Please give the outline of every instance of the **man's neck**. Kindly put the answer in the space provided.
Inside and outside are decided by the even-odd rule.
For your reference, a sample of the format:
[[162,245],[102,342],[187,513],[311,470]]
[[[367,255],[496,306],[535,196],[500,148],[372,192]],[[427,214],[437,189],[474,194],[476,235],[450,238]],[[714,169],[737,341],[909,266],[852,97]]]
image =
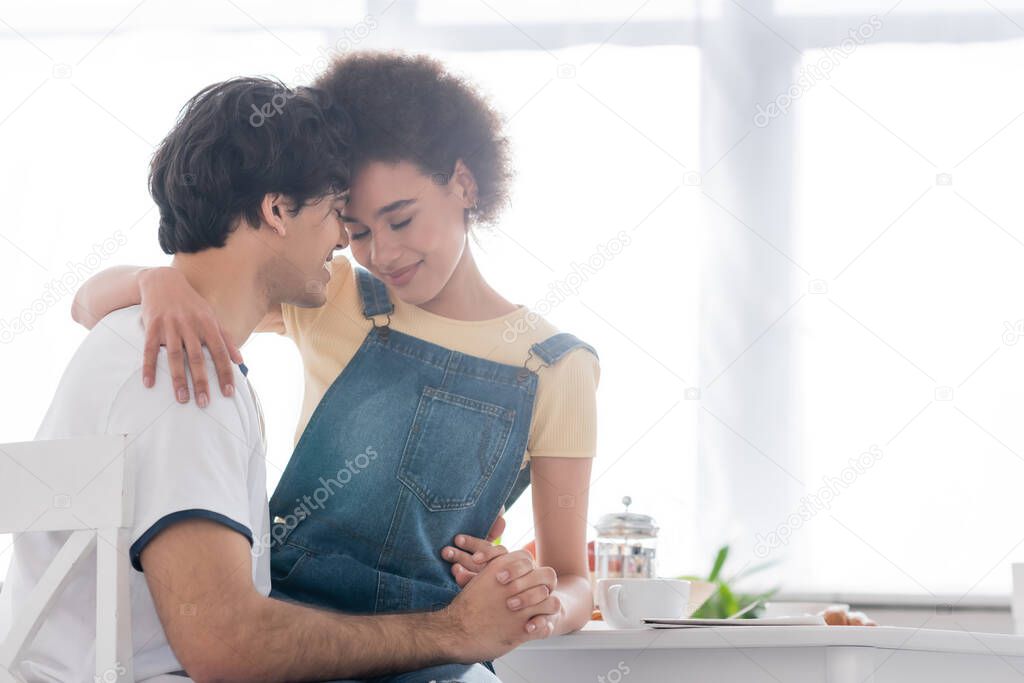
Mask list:
[[253,266],[253,262],[236,254],[227,257],[223,249],[208,249],[198,253],[175,255],[172,266],[180,270],[194,290],[211,305],[221,326],[229,335],[236,346],[241,347],[269,310],[269,300],[266,290]]

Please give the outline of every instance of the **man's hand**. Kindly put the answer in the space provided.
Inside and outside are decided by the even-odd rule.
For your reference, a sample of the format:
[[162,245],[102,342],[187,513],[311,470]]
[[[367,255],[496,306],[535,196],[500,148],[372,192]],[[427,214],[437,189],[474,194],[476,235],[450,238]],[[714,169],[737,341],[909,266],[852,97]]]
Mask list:
[[250,547],[246,537],[216,522],[198,518],[182,520],[162,530],[141,552],[148,586],[171,648],[193,680],[235,683],[269,683],[282,681],[361,680],[453,662],[474,663],[499,657],[524,642],[550,635],[541,622],[562,607],[556,596],[514,612],[506,605],[507,598],[539,585],[551,585],[554,572],[534,568],[532,559],[524,553],[508,553],[494,560],[446,609],[432,612],[374,615],[347,615],[265,597],[257,592],[252,580]]
[[[508,555],[508,550],[503,546],[496,546],[484,540],[465,535],[458,535],[455,540],[458,547],[446,547],[442,555],[452,564],[452,572],[459,586],[465,588],[489,564],[497,558]],[[524,557],[529,559],[531,569],[541,573],[548,581],[537,581],[533,578],[525,578],[522,583],[522,590],[517,592],[506,601],[507,608],[514,611],[529,608],[542,603],[557,587],[557,573],[550,567],[537,567],[535,559],[528,551],[517,551]],[[554,628],[557,622],[563,615],[561,611],[538,620],[536,625]],[[513,583],[526,573],[524,569],[521,573],[514,573],[508,580]]]
[[[455,647],[460,662],[477,662],[497,658],[526,641],[548,637],[552,632],[551,618],[561,612],[561,602],[557,596],[551,595],[557,580],[554,570],[546,567],[535,567],[533,558],[523,551],[502,554],[488,563],[447,608],[448,617],[453,621],[456,640]],[[522,603],[513,608],[510,603],[517,598]]]

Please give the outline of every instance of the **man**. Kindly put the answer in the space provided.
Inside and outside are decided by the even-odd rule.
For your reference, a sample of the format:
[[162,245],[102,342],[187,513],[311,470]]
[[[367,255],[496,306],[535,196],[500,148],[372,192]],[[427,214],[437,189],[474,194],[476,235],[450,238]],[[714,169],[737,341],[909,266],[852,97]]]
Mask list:
[[[67,368],[36,439],[52,439],[108,433],[131,434],[130,453],[136,464],[134,526],[130,553],[134,671],[137,681],[174,673],[199,681],[316,681],[425,669],[443,680],[460,677],[460,667],[443,663],[487,661],[544,632],[526,625],[532,618],[558,610],[556,601],[513,612],[506,601],[525,590],[553,583],[550,570],[537,569],[526,554],[487,550],[488,562],[448,608],[433,613],[368,616],[343,615],[271,599],[268,554],[260,541],[269,535],[262,418],[244,366],[233,368],[231,395],[182,404],[171,397],[167,356],[183,353],[176,348],[158,358],[155,391],[141,383],[144,332],[139,305],[111,313],[92,329]],[[241,344],[270,309],[284,303],[311,307],[325,304],[326,263],[344,240],[339,214],[347,181],[346,140],[323,116],[327,102],[313,89],[290,90],[271,80],[244,77],[211,86],[194,96],[152,160],[149,189],[160,210],[159,242],[192,288],[212,306],[222,327]],[[94,647],[95,569],[88,561],[77,568],[16,673],[30,681],[89,681],[92,677]],[[5,591],[16,612],[68,535],[39,532],[18,537]],[[196,347],[188,356],[213,368],[212,360]]]

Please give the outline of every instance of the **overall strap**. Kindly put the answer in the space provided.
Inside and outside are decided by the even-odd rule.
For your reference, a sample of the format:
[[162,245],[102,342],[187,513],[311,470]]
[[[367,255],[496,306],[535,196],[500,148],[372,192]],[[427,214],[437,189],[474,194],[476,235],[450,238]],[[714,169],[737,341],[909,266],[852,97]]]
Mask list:
[[584,348],[596,356],[598,355],[595,349],[570,333],[558,333],[540,342],[533,344],[530,349],[531,355],[539,358],[547,365],[552,365],[570,352],[578,348]]
[[[570,352],[578,348],[584,348],[597,357],[596,349],[569,333],[558,333],[540,342],[533,344],[530,349],[530,358],[535,356],[543,361],[543,365],[547,366],[552,365]],[[531,468],[528,462],[527,466],[521,469],[506,500],[505,505],[507,511],[531,483]]]
[[390,300],[384,283],[374,277],[365,268],[355,267],[356,278],[363,309],[363,313],[366,318],[371,319],[375,316],[389,314],[394,311],[394,307]]

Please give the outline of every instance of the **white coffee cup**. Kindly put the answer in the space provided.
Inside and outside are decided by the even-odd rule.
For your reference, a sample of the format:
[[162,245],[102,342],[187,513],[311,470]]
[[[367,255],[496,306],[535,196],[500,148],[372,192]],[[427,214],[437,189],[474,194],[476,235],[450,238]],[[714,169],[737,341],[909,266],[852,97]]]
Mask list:
[[614,629],[645,628],[643,618],[681,618],[685,616],[688,608],[690,589],[690,581],[673,579],[621,578],[607,578],[598,580],[598,601],[604,621]]

